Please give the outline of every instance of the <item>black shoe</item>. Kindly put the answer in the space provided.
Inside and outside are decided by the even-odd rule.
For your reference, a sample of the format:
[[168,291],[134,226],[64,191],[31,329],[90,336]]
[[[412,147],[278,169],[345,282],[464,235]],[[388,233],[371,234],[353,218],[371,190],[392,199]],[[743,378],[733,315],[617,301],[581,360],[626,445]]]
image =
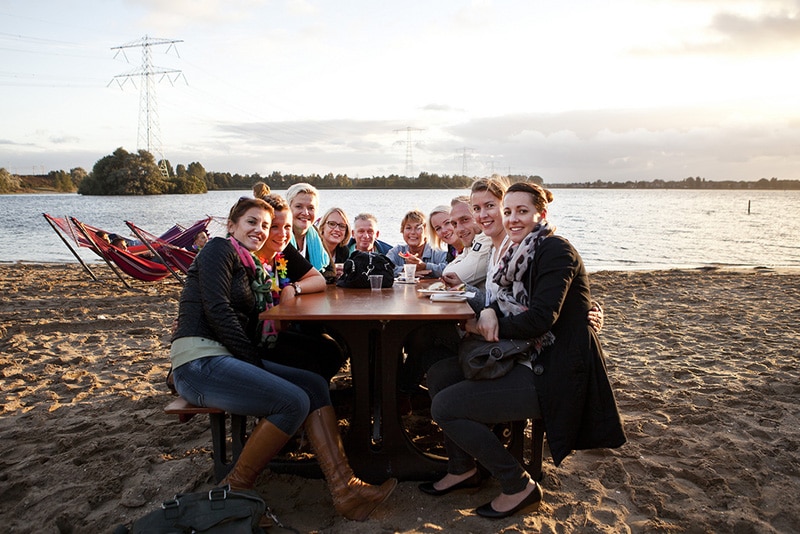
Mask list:
[[490,502],[483,505],[476,509],[476,513],[483,517],[494,519],[500,519],[508,517],[520,511],[531,512],[538,510],[540,504],[543,496],[541,488],[537,482],[534,490],[521,502],[512,509],[505,512],[499,512],[493,509]]
[[454,491],[468,489],[474,489],[480,487],[481,483],[481,478],[480,471],[476,471],[472,476],[460,482],[442,490],[439,490],[434,487],[434,482],[427,482],[419,484],[419,489],[425,493],[434,496],[442,496]]

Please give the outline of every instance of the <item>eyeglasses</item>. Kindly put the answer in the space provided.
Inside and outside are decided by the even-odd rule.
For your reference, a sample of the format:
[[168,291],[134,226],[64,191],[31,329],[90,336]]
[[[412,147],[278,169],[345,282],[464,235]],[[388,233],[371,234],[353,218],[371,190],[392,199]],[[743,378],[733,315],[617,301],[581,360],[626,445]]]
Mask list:
[[342,223],[338,223],[328,220],[330,221],[326,221],[326,225],[329,229],[333,230],[334,229],[338,229],[342,231],[346,231],[347,229],[347,225]]

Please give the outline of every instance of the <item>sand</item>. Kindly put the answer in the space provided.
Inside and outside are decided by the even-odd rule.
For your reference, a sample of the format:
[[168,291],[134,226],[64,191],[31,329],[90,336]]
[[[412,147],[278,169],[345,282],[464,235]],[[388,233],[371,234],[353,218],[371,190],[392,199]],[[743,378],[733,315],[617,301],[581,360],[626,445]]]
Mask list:
[[[335,515],[324,481],[266,472],[257,487],[283,523],[301,532],[656,532],[737,533],[800,532],[800,382],[798,356],[800,345],[800,273],[759,270],[681,270],[654,272],[600,272],[591,275],[594,294],[606,307],[606,326],[601,335],[629,442],[619,449],[576,452],[556,469],[545,449],[544,502],[538,513],[491,522],[471,512],[500,491],[494,481],[472,494],[453,494],[437,499],[419,493],[416,482],[402,482],[389,500],[362,524]],[[169,281],[124,288],[101,268],[102,282],[91,282],[77,265],[0,264],[0,445],[0,529],[5,532],[110,532],[117,525],[138,518],[179,492],[198,491],[213,487],[210,434],[205,416],[181,424],[161,411],[171,397],[163,381],[168,365],[168,329],[176,311],[180,285]],[[430,427],[419,414],[411,419],[415,432]]]

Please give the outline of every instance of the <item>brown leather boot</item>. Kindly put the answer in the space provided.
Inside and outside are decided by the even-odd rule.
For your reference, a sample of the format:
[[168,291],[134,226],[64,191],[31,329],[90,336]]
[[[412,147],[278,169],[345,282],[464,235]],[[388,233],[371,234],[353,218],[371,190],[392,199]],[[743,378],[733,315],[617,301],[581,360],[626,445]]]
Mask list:
[[305,423],[306,432],[315,451],[317,459],[328,485],[336,511],[347,519],[365,521],[371,512],[389,496],[397,485],[397,479],[391,478],[379,486],[370,485],[355,477],[346,457],[338,428],[336,415],[332,405],[311,412]]
[[291,437],[266,419],[261,419],[256,425],[245,443],[241,453],[233,468],[223,480],[220,485],[230,484],[231,489],[242,490],[253,489],[258,476],[289,439]]

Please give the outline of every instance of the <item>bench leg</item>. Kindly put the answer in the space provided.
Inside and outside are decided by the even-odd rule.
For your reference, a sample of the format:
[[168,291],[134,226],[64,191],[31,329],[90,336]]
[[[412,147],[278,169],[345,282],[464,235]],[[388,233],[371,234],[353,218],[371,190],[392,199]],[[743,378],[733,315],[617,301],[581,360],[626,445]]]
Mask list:
[[508,445],[509,450],[528,472],[532,479],[538,482],[542,481],[543,475],[542,467],[543,457],[544,425],[542,420],[536,419],[531,421],[532,427],[531,431],[530,452],[530,460],[526,462],[524,455],[526,442],[525,435],[525,429],[527,425],[527,420],[516,421],[512,422],[511,428],[512,434],[511,439]]
[[232,467],[232,463],[228,463],[227,458],[227,445],[225,424],[226,418],[224,413],[209,413],[212,440],[215,482],[219,482],[224,478]]

